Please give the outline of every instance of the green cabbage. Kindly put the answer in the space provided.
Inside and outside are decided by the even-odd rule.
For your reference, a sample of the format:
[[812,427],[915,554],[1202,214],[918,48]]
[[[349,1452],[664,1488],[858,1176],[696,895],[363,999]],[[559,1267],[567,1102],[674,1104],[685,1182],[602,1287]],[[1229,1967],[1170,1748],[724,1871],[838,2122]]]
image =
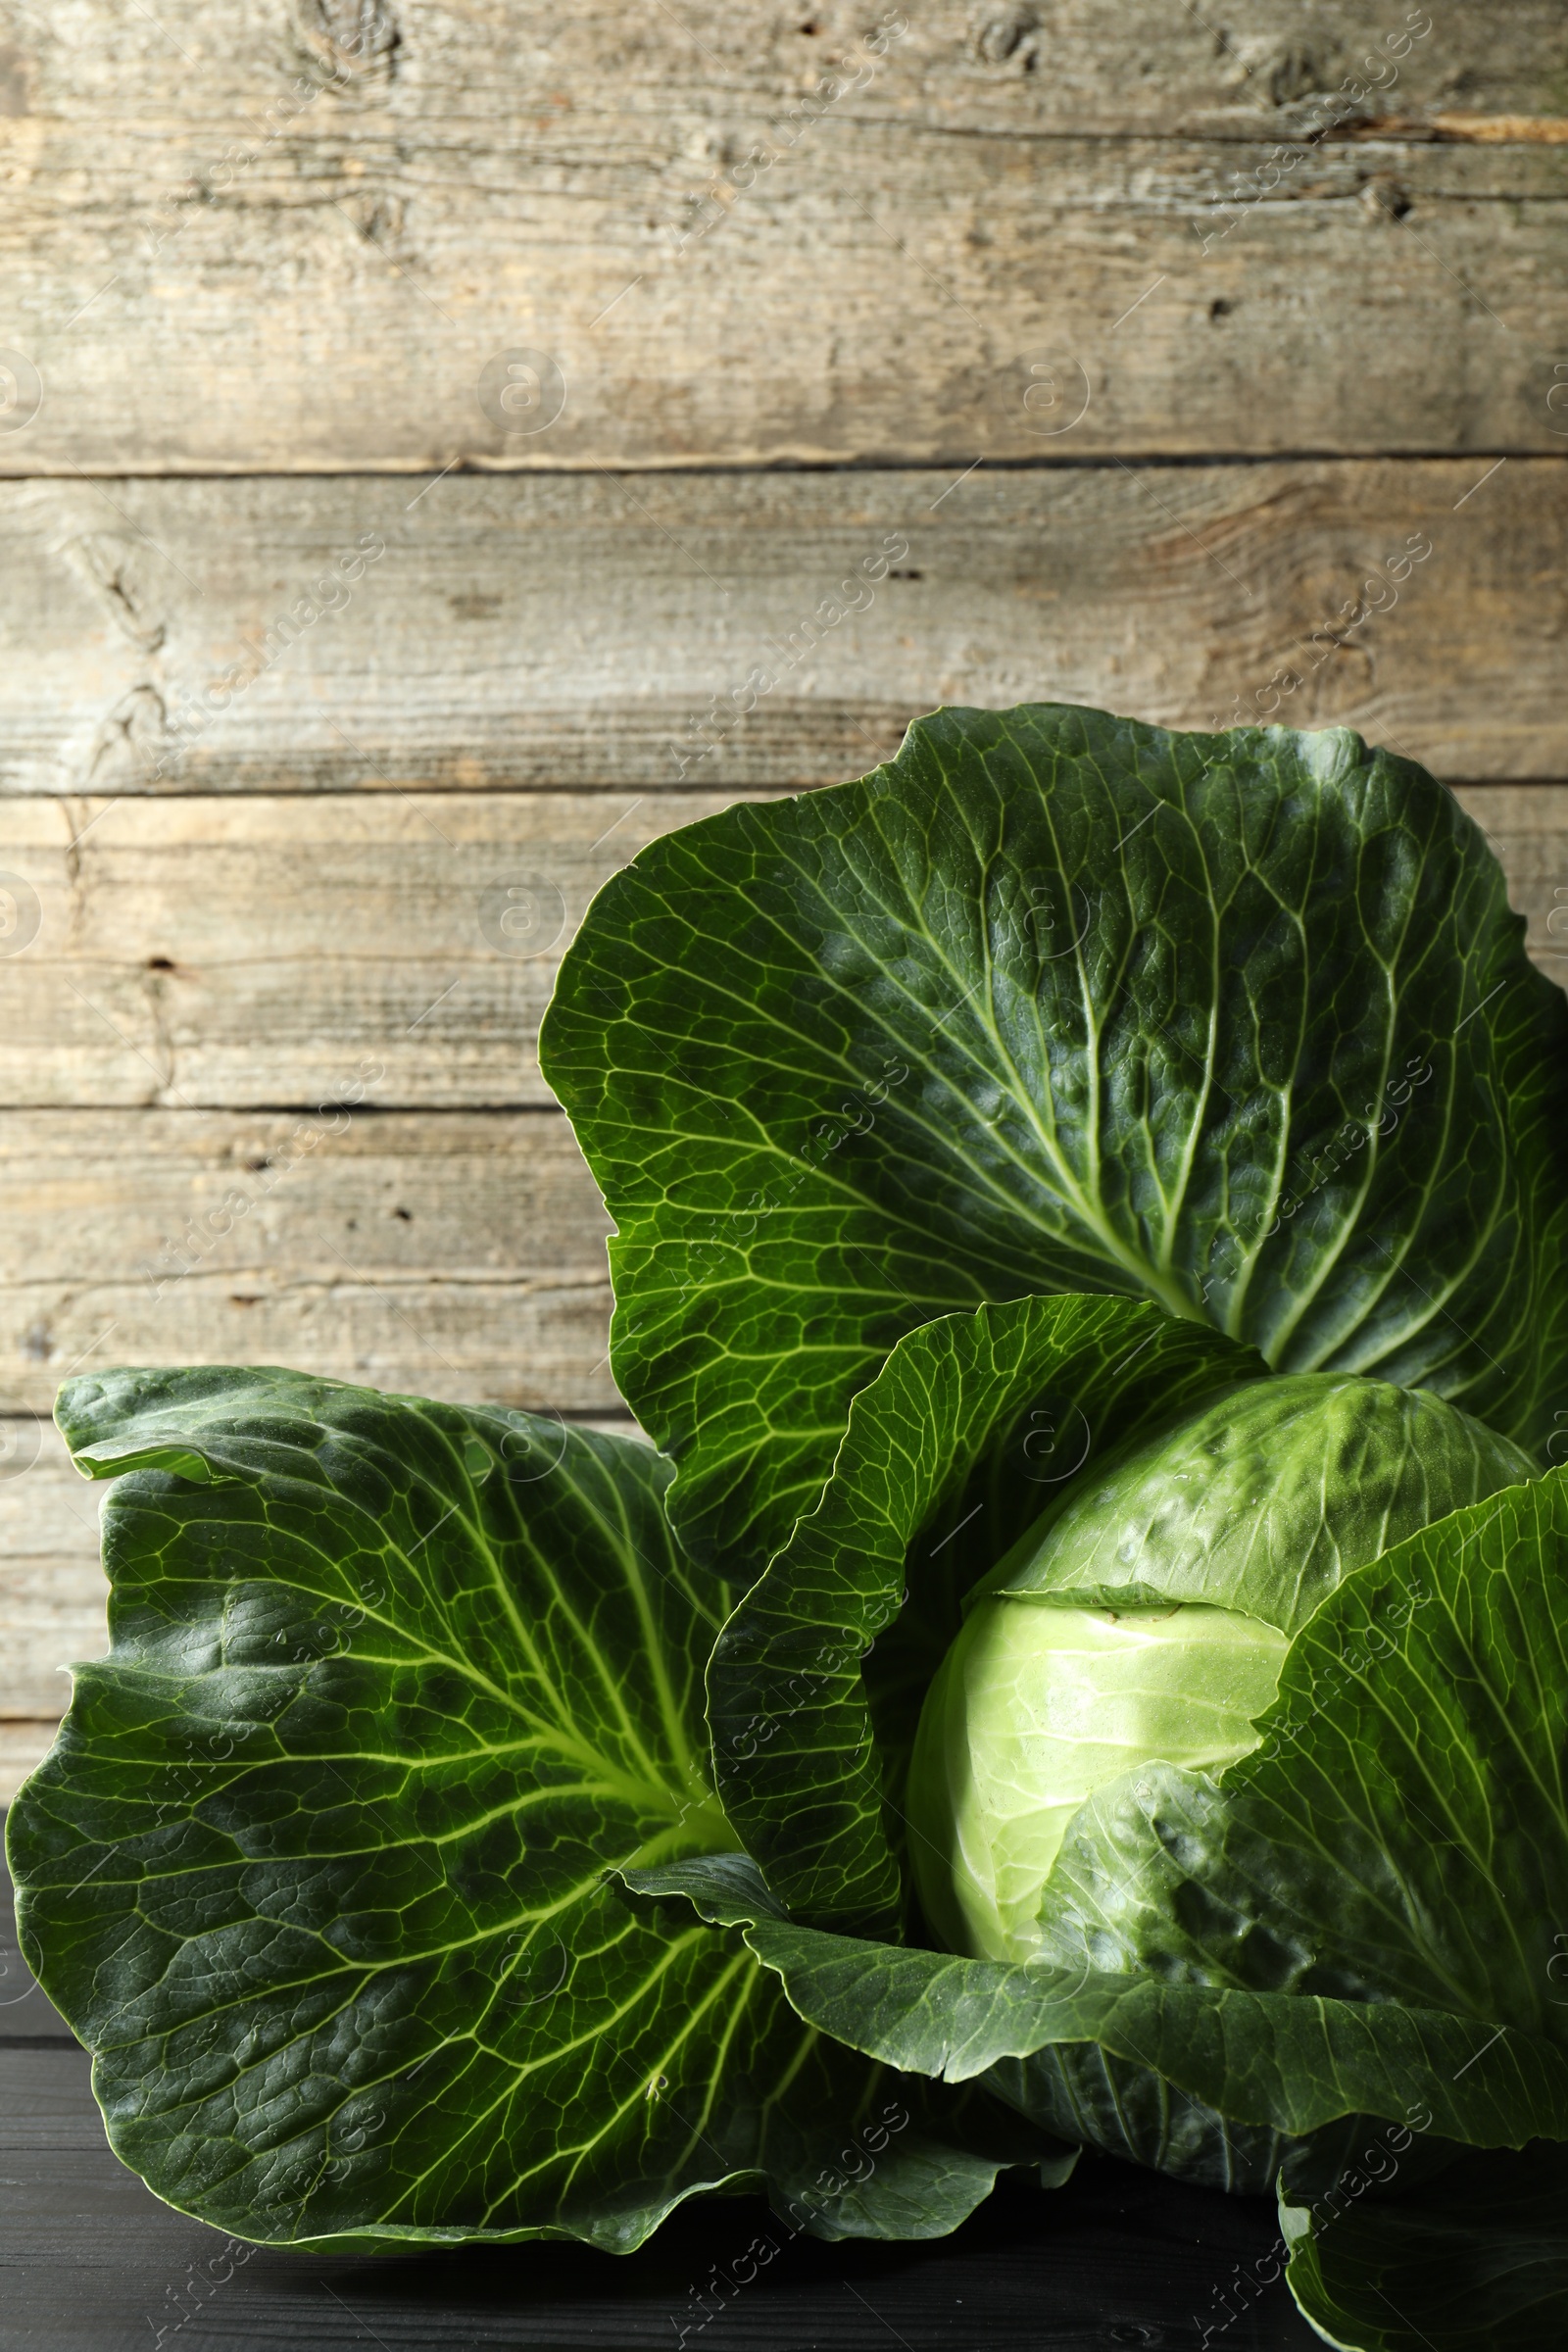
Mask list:
[[1155,1761],[1215,1774],[1261,1743],[1252,1724],[1274,1698],[1289,1638],[1346,1576],[1440,1517],[1536,1474],[1529,1455],[1439,1398],[1374,1381],[1302,1374],[1229,1391],[1071,1488],[967,1597],[965,1622],[924,1698],[907,1791],[909,1864],[927,1920],[951,1950],[998,1960],[1025,1960],[1040,1952],[1042,1894],[1072,1816],[1094,1791]]
[[1343,730],[1185,735],[1065,707],[924,719],[890,765],[841,789],[735,808],[652,843],[598,897],[562,967],[540,1053],[612,1215],[614,1375],[656,1448],[514,1412],[391,1397],[275,1370],[126,1371],[70,1383],[58,1414],[78,1465],[105,1480],[111,1653],[76,1669],[70,1716],[8,1824],[22,1945],[94,2057],[94,2085],[115,2149],[169,2202],[243,2238],[339,2252],[564,2235],[622,2251],[695,2192],[765,2190],[790,2234],[919,2238],[955,2229],[1009,2166],[1057,2183],[1086,2145],[1234,2189],[1278,2189],[1296,2295],[1330,2340],[1373,2352],[1492,2352],[1494,2309],[1545,2346],[1568,2332],[1568,2239],[1551,2141],[1568,2145],[1568,1004],[1531,964],[1487,842],[1431,776]]

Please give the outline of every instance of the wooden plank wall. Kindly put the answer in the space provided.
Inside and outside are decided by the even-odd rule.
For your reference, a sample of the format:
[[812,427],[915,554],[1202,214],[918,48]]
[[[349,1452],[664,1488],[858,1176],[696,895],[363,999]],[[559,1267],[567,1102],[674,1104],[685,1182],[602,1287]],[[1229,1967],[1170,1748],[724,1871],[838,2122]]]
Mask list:
[[94,1506],[45,1418],[66,1371],[117,1361],[279,1360],[376,1384],[612,1418],[603,1208],[538,1075],[533,1042],[559,956],[596,886],[654,834],[727,803],[862,772],[936,702],[1085,699],[1170,723],[1349,723],[1433,764],[1493,835],[1545,969],[1568,952],[1568,0],[1489,9],[1250,0],[1218,17],[1176,0],[782,7],[408,0],[81,0],[50,12],[17,2],[0,32],[0,1794],[46,1745],[69,1661],[103,1644]]

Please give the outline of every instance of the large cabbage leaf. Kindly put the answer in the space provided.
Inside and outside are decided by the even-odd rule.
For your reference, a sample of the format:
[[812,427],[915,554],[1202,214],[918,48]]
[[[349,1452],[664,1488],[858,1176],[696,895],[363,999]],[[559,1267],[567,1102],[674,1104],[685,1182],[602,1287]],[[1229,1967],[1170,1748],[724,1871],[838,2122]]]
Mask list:
[[757,1573],[821,1493],[855,1395],[902,1334],[942,1312],[1033,1292],[1106,1291],[1146,1298],[1256,1346],[1276,1368],[1355,1370],[1437,1391],[1526,1445],[1542,1443],[1568,1388],[1568,1004],[1527,959],[1498,866],[1478,830],[1426,771],[1342,730],[1184,735],[1070,707],[948,711],[915,723],[896,760],[861,781],[769,805],[742,805],[654,843],[601,892],[564,964],[540,1051],[617,1224],[612,1367],[640,1421],[680,1465],[670,1506],[690,1551],[733,1576]]
[[17,1799],[8,1830],[23,1943],[48,1993],[94,2054],[94,2085],[115,2149],[168,2202],[241,2236],[340,2250],[564,2234],[625,2250],[693,2190],[763,2186],[817,2235],[933,2235],[953,2228],[1037,2139],[981,2094],[959,2104],[822,2039],[735,1935],[716,1939],[686,1908],[629,1899],[609,1871],[735,1841],[708,1783],[702,1674],[728,1593],[690,1573],[661,1508],[668,1468],[647,1446],[519,1415],[391,1397],[279,1371],[213,1371],[79,1379],[64,1393],[61,1422],[82,1467],[119,1480],[104,1512],[113,1645],[106,1661],[76,1667],[74,1702],[53,1751]]
[[728,1854],[629,1872],[629,1885],[650,1894],[681,1895],[710,1924],[742,1927],[748,1943],[782,1979],[797,2009],[837,2037],[905,2069],[959,2083],[985,2077],[1027,2098],[1029,2068],[1056,2048],[1090,2044],[1165,2080],[1213,2112],[1302,2137],[1348,2116],[1374,2116],[1406,2125],[1414,2102],[1422,2101],[1422,2131],[1482,2146],[1517,2145],[1554,2132],[1568,2108],[1568,2053],[1544,2035],[1508,2033],[1446,2011],[1163,1981],[1159,1976],[960,1959],[808,1928],[785,1918],[747,1857]]

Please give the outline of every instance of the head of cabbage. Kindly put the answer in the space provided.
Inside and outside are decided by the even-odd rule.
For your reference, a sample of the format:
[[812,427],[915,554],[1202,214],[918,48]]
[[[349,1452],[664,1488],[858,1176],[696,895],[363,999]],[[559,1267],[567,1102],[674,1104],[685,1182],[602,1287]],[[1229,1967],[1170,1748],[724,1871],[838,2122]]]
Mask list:
[[1096,1793],[1161,1762],[1217,1776],[1259,1744],[1254,1723],[1272,1702],[1291,1639],[1343,1579],[1437,1520],[1535,1475],[1537,1466],[1519,1447],[1435,1396],[1371,1379],[1312,1374],[1243,1385],[1126,1447],[1036,1522],[969,1596],[963,1625],[925,1697],[911,1761],[906,1807],[910,1866],[929,1929],[946,1948],[974,1958],[1025,1962],[1039,1955],[1053,1919],[1052,1872],[1080,1807]]

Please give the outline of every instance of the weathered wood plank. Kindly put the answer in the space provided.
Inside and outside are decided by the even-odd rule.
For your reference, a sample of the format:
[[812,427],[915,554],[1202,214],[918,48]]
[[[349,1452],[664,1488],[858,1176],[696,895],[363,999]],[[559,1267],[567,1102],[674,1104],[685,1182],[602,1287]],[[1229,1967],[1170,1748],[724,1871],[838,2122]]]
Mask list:
[[[1406,748],[1448,777],[1568,777],[1568,591],[1555,554],[1568,536],[1568,463],[1468,459],[972,471],[547,479],[137,481],[0,484],[0,630],[12,654],[0,681],[0,790],[106,796],[146,791],[537,787],[799,787],[861,772],[895,747],[908,716],[942,702],[1086,701],[1187,726],[1269,713],[1308,726],[1341,721]],[[1369,579],[1385,610],[1348,626]],[[1293,667],[1302,684],[1285,696],[1270,679]],[[102,799],[86,799],[71,831],[89,824]]]
[[[62,1374],[99,1361],[281,1360],[378,1386],[577,1410],[613,1403],[604,1355],[608,1319],[603,1212],[563,1121],[541,1115],[436,1116],[329,1107],[298,1120],[264,1112],[98,1111],[12,1114],[0,1139],[0,1294],[10,1345],[1,1350],[0,1493],[0,1799],[42,1754],[65,1697],[60,1665],[102,1651],[104,1589],[97,1563],[96,1496],[73,1472],[45,1412]],[[1493,839],[1529,924],[1532,953],[1555,978],[1568,971],[1568,787],[1461,787],[1460,799]],[[253,854],[271,826],[335,805],[264,802],[129,805],[139,822],[186,819],[171,831],[176,853],[208,830],[215,873],[236,842]],[[385,816],[416,878],[419,833],[398,800],[351,801],[363,841]],[[222,894],[186,870],[181,898],[219,931],[258,898]],[[459,1040],[503,1014],[495,999],[458,1020]],[[121,888],[100,893],[122,922],[139,919]],[[395,994],[398,965],[390,959],[372,992],[380,1002]],[[289,906],[274,877],[263,912]],[[339,926],[362,904],[349,889],[338,909]],[[444,818],[484,804],[441,800]],[[295,958],[302,986],[314,963],[307,946]],[[284,1038],[277,1069],[302,1049]]]
[[[60,1376],[79,1363],[281,1360],[380,1386],[588,1411],[614,1403],[604,1358],[608,1306],[601,1205],[562,1120],[526,1113],[432,1115],[374,1108],[375,1085],[362,1109],[337,1102],[295,1118],[263,1111],[17,1111],[0,1134],[0,1287],[8,1344],[0,1352],[3,1404],[45,1414]],[[62,1659],[97,1650],[102,1609],[93,1495],[72,1473],[49,1424],[0,1422],[0,1614],[8,1628],[0,1715],[44,1719],[62,1699],[53,1675]],[[1494,842],[1542,966],[1560,979],[1568,965],[1568,787],[1470,786],[1458,796]],[[140,823],[177,817],[176,854],[208,830],[211,861],[184,867],[181,899],[219,933],[260,904],[264,921],[290,904],[274,876],[237,857],[243,890],[219,888],[226,849],[274,847],[285,823],[335,805],[333,803],[128,804]],[[421,901],[421,837],[399,800],[350,801],[362,842],[389,819],[382,844],[409,856],[407,899]],[[234,1046],[256,1002],[207,999],[185,1084],[211,1074],[213,1034]],[[318,1029],[346,1015],[337,1065],[374,1037],[354,1026],[356,996],[346,988],[334,1006],[320,993],[307,1002]],[[281,965],[276,1001],[309,986],[317,958],[307,932]],[[508,1017],[494,994],[461,1009],[453,1044]],[[275,1065],[239,1070],[255,1086],[284,1079],[303,1044],[283,1036]],[[399,965],[390,955],[368,993],[381,1004],[396,997]],[[527,1059],[531,1012],[513,1005],[515,1066]],[[441,1082],[406,1062],[383,1093]],[[122,887],[96,895],[122,920],[138,920]],[[362,902],[347,888],[337,908],[339,941]],[[484,804],[440,801],[444,817]],[[299,846],[308,864],[321,857],[310,836]]]
[[22,1783],[46,1753],[56,1735],[59,1719],[51,1717],[28,1720],[0,1718],[0,1804],[9,1802]]
[[[1555,449],[1551,366],[1567,331],[1559,5],[1433,19],[1401,7],[1377,28],[1338,0],[1304,27],[1282,0],[1244,9],[1236,31],[1146,0],[1106,34],[1102,11],[942,7],[872,60],[854,40],[872,25],[843,13],[637,12],[385,4],[363,70],[321,28],[337,16],[256,0],[215,19],[194,0],[167,0],[161,19],[95,0],[59,20],[21,17],[11,40],[3,142],[9,200],[0,223],[14,323],[0,471],[549,467],[1224,451]],[[507,353],[548,354],[542,377],[508,373]],[[1382,91],[1334,99],[1350,67]]]
[[603,1208],[564,1120],[551,1113],[343,1114],[340,1133],[274,1113],[61,1111],[10,1113],[0,1134],[0,1410],[47,1412],[65,1372],[113,1363],[284,1362],[380,1388],[600,1413],[618,1404],[605,1358],[609,1298]]
[[72,1467],[64,1443],[50,1421],[28,1417],[0,1418],[0,1624],[5,1630],[0,1654],[0,1803],[10,1793],[5,1775],[18,1769],[20,1744],[35,1742],[34,1727],[62,1714],[69,1698],[69,1683],[61,1668],[76,1659],[100,1655],[106,1646],[105,1587],[98,1557],[98,1502],[101,1494]]
[[[595,889],[652,836],[727,805],[725,793],[635,796],[349,794],[116,801],[88,820],[72,802],[0,799],[0,870],[24,877],[37,898],[39,931],[26,951],[0,959],[0,1101],[19,1105],[209,1107],[298,1103],[309,1150],[324,1149],[349,1112],[339,1106],[509,1109],[551,1102],[537,1067],[536,1035],[561,956]],[[1554,977],[1568,977],[1568,786],[1462,787],[1464,804],[1492,835],[1537,957]]]
[[15,901],[39,914],[36,940],[0,963],[0,1101],[30,1104],[305,1104],[311,1129],[328,1132],[338,1103],[511,1106],[551,1102],[536,1068],[536,1034],[563,952],[594,892],[651,837],[728,805],[731,794],[368,794],[183,798],[99,803],[0,799],[0,861]]
[[1568,789],[1483,786],[1458,788],[1457,797],[1487,834],[1507,875],[1510,903],[1527,917],[1527,947],[1534,960],[1552,978],[1568,987]]
[[[1562,116],[1563,0],[1511,0],[1506,12],[1457,8],[1437,24],[1404,0],[1370,15],[1360,0],[1317,0],[1308,21],[1294,0],[1250,0],[1226,12],[1223,28],[1164,0],[1123,0],[1111,37],[1095,0],[975,9],[958,0],[930,0],[921,9],[759,6],[739,15],[713,0],[612,17],[582,0],[548,8],[529,0],[446,8],[416,0],[232,0],[220,25],[195,0],[166,0],[156,19],[159,40],[109,0],[76,0],[69,13],[17,12],[5,60],[6,111],[13,119],[190,122],[304,136],[318,129],[315,113],[367,123],[465,124],[489,139],[521,122],[544,151],[631,119],[669,135],[661,155],[675,163],[674,127],[723,102],[767,123],[852,61],[858,85],[830,104],[821,128],[891,121],[953,133],[1222,135],[1252,143],[1318,121],[1318,101],[1360,73],[1369,94],[1345,110],[1350,126],[1393,121],[1440,136],[1484,135],[1490,122]],[[880,25],[888,31],[880,69],[867,74],[867,45]]]

